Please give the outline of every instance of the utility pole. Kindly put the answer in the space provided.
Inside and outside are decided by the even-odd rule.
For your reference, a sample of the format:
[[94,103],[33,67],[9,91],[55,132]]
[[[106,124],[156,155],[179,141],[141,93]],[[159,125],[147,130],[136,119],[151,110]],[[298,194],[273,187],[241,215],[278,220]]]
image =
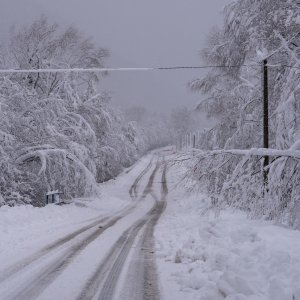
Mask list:
[[[263,147],[267,149],[269,148],[269,107],[268,101],[269,103],[268,82],[268,72],[267,59],[263,60],[263,67],[262,65],[263,71]],[[269,170],[265,168],[267,168],[269,164],[269,156],[267,155],[265,156],[264,157],[263,168],[264,168],[263,172],[264,180],[264,184],[267,185],[268,183],[268,176]]]
[[196,141],[196,136],[194,132],[193,137],[193,156],[195,156]]

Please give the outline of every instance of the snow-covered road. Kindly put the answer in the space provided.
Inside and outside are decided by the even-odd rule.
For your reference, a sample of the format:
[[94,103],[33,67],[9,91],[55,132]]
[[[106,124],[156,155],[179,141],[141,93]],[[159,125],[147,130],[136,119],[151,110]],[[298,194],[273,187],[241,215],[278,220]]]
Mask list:
[[[71,220],[66,216],[65,222],[61,221],[55,214],[58,210],[53,207],[38,209],[27,209],[34,221],[23,219],[24,224],[27,228],[22,237],[17,234],[18,224],[13,224],[13,218],[19,214],[18,207],[14,212],[3,211],[6,219],[14,225],[1,231],[2,237],[0,260],[2,267],[0,273],[0,299],[143,299],[159,299],[159,292],[154,255],[153,229],[166,205],[166,197],[168,192],[166,178],[167,166],[164,160],[163,152],[159,151],[148,155],[139,162],[132,168],[126,171],[116,179],[103,185],[103,195],[109,195],[111,201],[117,200],[118,206],[105,201],[101,203],[107,210],[102,210],[96,199],[89,203],[83,200],[77,200],[75,204],[69,205],[69,216],[80,218],[76,223],[72,222],[72,226],[67,225]],[[46,209],[53,216],[48,220],[41,220],[36,216]],[[77,213],[78,208],[84,212],[80,217]],[[39,226],[38,233],[30,230]],[[97,216],[93,215],[95,208],[99,211]],[[9,249],[10,245],[14,246],[11,255]],[[49,232],[49,227],[55,228]],[[57,209],[62,209],[66,211],[66,207]]]
[[184,167],[174,164],[174,156],[171,149],[161,149],[150,153],[124,172],[114,180],[101,184],[102,194],[101,199],[75,199],[73,204],[62,206],[49,205],[43,208],[25,206],[10,208],[0,207],[0,299],[8,300],[13,299],[68,299],[138,300],[142,299],[189,300],[220,300],[224,299],[239,300],[300,300],[300,232],[278,226],[266,221],[249,220],[244,213],[233,211],[224,211],[217,217],[207,209],[209,204],[208,197],[201,193],[193,194],[187,193],[187,186],[182,180],[185,172]]

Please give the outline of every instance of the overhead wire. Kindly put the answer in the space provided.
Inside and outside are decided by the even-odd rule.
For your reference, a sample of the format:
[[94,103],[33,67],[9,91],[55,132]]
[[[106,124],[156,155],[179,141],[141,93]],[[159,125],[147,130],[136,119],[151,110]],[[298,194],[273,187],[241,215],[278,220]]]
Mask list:
[[[129,67],[121,68],[123,67],[117,68],[50,68],[44,69],[46,68],[38,69],[0,69],[0,74],[25,73],[64,73],[77,72],[75,73],[92,72],[104,73],[113,72],[119,72],[142,71],[148,71],[181,70],[205,69],[220,68],[230,68],[253,67],[261,67],[261,64],[243,64],[239,65],[215,65],[193,66],[183,66],[149,67]],[[295,69],[300,69],[300,67],[298,66],[281,65],[279,64],[273,65],[269,64],[266,66],[274,68],[279,67]]]

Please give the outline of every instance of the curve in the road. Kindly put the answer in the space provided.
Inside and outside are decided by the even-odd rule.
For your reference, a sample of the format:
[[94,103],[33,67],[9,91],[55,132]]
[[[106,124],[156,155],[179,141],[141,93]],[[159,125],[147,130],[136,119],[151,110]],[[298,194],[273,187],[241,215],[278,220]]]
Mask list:
[[141,172],[135,180],[131,187],[130,186],[129,193],[130,195],[133,200],[138,198],[138,187],[139,183],[141,180],[146,174],[150,169],[152,166],[152,160],[151,160],[144,170]]

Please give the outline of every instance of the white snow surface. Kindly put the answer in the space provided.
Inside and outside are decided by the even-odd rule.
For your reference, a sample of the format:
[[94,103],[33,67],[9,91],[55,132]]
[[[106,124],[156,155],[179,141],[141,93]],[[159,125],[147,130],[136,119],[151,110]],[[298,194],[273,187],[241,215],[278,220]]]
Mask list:
[[300,232],[278,226],[270,222],[265,221],[251,220],[242,212],[230,211],[222,211],[219,215],[211,212],[207,214],[208,201],[206,195],[187,195],[184,188],[177,183],[181,175],[177,167],[173,167],[169,170],[168,177],[169,187],[168,206],[155,231],[158,267],[162,291],[165,299],[177,300],[182,299],[217,300],[221,299],[240,300],[300,300]]
[[[300,232],[285,228],[266,221],[249,220],[244,213],[227,210],[216,216],[213,212],[207,213],[208,199],[205,195],[188,195],[184,187],[178,183],[184,172],[176,165],[168,169],[167,177],[168,189],[168,205],[155,230],[157,262],[162,298],[166,300],[192,299],[211,300],[227,299],[232,300],[300,300]],[[48,244],[90,223],[91,219],[101,216],[111,215],[127,206],[131,201],[128,191],[133,181],[148,164],[153,154],[149,154],[140,160],[134,167],[124,171],[117,179],[101,184],[102,197],[98,199],[76,199],[73,204],[62,206],[52,205],[42,208],[36,208],[29,206],[10,207],[4,206],[0,208],[0,265],[3,270],[43,248]],[[97,266],[91,258],[96,255],[102,257],[106,254],[121,232],[152,207],[154,200],[150,199],[137,209],[102,234],[102,238],[89,245],[78,257],[75,263],[69,266],[42,294],[42,299],[56,299],[63,294],[65,299],[74,299],[82,287],[79,283],[81,275],[88,278]],[[50,260],[61,254],[66,248],[62,248],[49,258]],[[12,286],[6,285],[2,292],[5,296],[6,290],[11,291]],[[41,266],[37,264],[39,268],[50,262],[46,259]],[[11,284],[17,284],[12,279]]]
[[52,242],[57,240],[74,231],[90,223],[94,219],[98,217],[111,215],[123,209],[132,202],[128,192],[129,188],[133,181],[141,171],[150,161],[151,153],[137,162],[130,171],[126,170],[116,178],[104,183],[100,184],[102,194],[100,198],[96,198],[74,199],[72,204],[60,206],[53,204],[40,208],[34,207],[27,205],[12,207],[4,206],[0,207],[0,267],[4,269],[43,248]]

